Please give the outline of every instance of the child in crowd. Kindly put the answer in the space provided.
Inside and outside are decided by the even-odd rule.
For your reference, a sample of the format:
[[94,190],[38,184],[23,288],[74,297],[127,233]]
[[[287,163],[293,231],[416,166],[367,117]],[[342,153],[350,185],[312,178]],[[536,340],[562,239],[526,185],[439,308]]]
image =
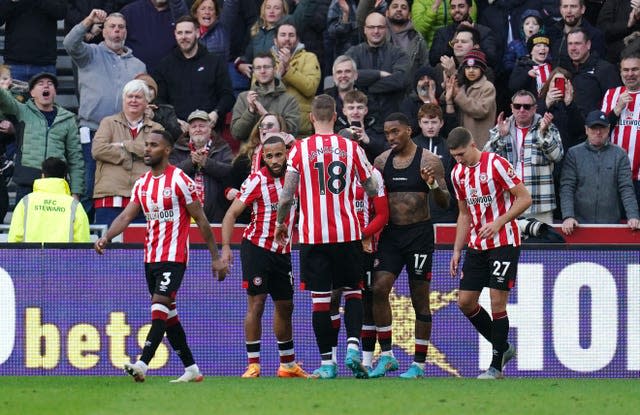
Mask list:
[[509,72],[513,70],[518,60],[529,53],[530,51],[527,46],[528,39],[537,34],[545,34],[544,23],[541,14],[536,10],[528,9],[523,12],[521,17],[522,25],[520,32],[520,39],[515,39],[509,43],[503,57],[503,67]]
[[552,68],[550,63],[551,59],[549,54],[550,48],[550,38],[544,35],[533,35],[527,42],[527,46],[529,51],[529,55],[523,56],[518,60],[509,80],[509,88],[512,93],[522,89],[527,90],[538,96],[543,85],[549,78]]
[[496,91],[494,86],[485,75],[487,68],[486,56],[480,49],[472,49],[464,58],[457,75],[449,77],[446,82],[445,99],[448,113],[453,106],[458,116],[459,124],[469,130],[474,138],[478,148],[483,148],[489,137],[489,130],[494,126],[496,115]]

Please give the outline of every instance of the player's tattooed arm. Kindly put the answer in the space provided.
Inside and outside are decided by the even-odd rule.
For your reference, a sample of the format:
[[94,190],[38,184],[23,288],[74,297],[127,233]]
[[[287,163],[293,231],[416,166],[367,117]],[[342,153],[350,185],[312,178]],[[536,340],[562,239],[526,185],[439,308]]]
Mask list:
[[277,223],[282,224],[289,214],[294,201],[294,196],[297,191],[300,177],[299,178],[299,173],[291,171],[287,171],[285,177],[285,182],[281,193],[279,197],[277,216]]
[[364,188],[367,195],[368,196],[372,198],[377,196],[378,190],[378,184],[376,179],[372,176],[371,176],[365,180],[362,184]]
[[444,168],[440,158],[431,153],[427,150],[423,150],[421,162],[421,175],[423,179],[427,184],[433,194],[435,202],[442,208],[448,208],[450,201],[450,196],[444,176]]

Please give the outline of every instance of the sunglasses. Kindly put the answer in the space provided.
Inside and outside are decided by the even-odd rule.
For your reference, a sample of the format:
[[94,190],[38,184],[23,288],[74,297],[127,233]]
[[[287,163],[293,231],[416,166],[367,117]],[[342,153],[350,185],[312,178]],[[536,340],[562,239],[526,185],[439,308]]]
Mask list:
[[263,123],[259,124],[259,129],[272,129],[275,125],[276,124],[272,122],[270,123]]
[[511,104],[513,108],[513,109],[518,110],[523,109],[528,111],[529,110],[535,105],[533,104],[523,104],[513,103]]

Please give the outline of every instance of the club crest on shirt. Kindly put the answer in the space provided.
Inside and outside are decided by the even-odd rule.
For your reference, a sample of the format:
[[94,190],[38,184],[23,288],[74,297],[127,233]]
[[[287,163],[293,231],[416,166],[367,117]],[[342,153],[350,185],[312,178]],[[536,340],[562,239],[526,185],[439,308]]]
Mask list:
[[482,173],[479,175],[479,179],[482,184],[487,183],[488,177],[486,173]]
[[195,191],[196,189],[195,184],[191,183],[189,183],[187,188],[190,193],[196,192]]
[[513,178],[517,175],[516,174],[513,168],[511,167],[509,167],[507,171],[507,173],[508,177]]
[[256,286],[260,286],[262,283],[262,278],[260,277],[254,277],[253,280],[253,285]]
[[170,187],[165,187],[162,192],[163,198],[171,198],[172,194],[172,191]]

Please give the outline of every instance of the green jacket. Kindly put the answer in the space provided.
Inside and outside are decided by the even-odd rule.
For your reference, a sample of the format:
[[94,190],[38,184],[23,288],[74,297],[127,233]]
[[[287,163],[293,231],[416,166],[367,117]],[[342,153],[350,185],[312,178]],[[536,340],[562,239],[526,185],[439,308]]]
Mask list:
[[34,180],[41,176],[41,164],[47,157],[56,157],[65,161],[69,167],[71,186],[71,193],[76,194],[83,194],[85,189],[84,182],[84,162],[75,115],[71,112],[56,104],[57,113],[53,124],[49,128],[44,116],[36,106],[32,98],[23,104],[14,99],[10,92],[0,89],[0,111],[6,114],[13,115],[17,118],[16,135],[17,150],[15,162],[14,181],[18,184],[24,186],[32,186]]
[[[414,0],[411,10],[412,21],[415,29],[423,35],[429,48],[430,47],[436,30],[440,28],[448,25],[453,22],[450,15],[450,5],[449,0],[443,0],[435,12],[433,10],[434,0]],[[476,0],[472,0],[471,17],[476,22],[477,9]]]

